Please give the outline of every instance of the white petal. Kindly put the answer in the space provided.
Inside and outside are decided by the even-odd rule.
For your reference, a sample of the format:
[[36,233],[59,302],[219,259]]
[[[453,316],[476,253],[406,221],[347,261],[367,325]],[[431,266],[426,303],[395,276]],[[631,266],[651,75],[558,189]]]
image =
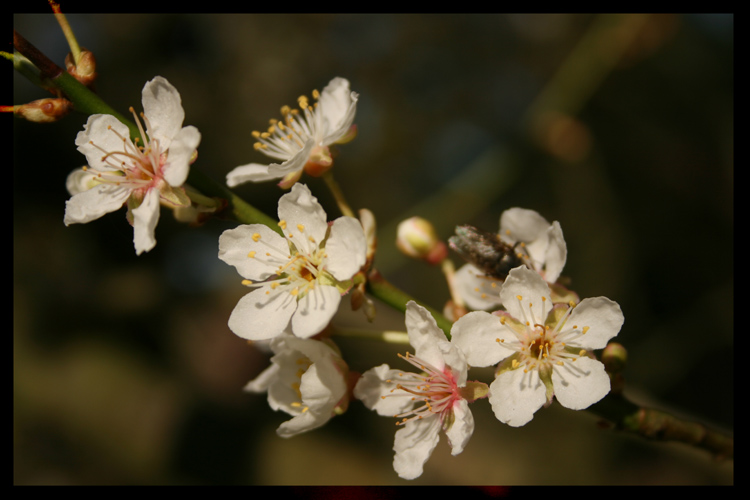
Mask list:
[[69,174],[66,180],[66,188],[71,196],[87,191],[99,184],[96,174],[95,174],[90,171],[83,170],[82,168],[77,168]]
[[532,326],[536,324],[543,324],[547,314],[552,306],[549,287],[537,272],[529,269],[523,265],[512,270],[504,282],[500,294],[502,303],[511,316],[522,322],[527,322]]
[[455,274],[454,282],[461,297],[470,308],[476,310],[486,310],[498,308],[501,304],[499,293],[503,282],[500,280],[486,276],[484,273],[472,264],[464,264]]
[[528,244],[533,242],[540,238],[545,238],[547,229],[550,225],[548,221],[537,212],[532,210],[515,207],[504,211],[500,219],[500,236],[507,241],[514,242],[524,242]]
[[[290,260],[291,258],[287,241],[277,233],[266,226],[261,224],[240,225],[235,228],[224,231],[219,240],[219,258],[226,263],[235,267],[240,275],[251,280],[263,280],[277,273],[280,262]],[[256,234],[258,242],[252,238]],[[254,251],[253,257],[248,256]],[[265,255],[270,252],[270,256]]]
[[333,361],[333,357],[328,357],[317,361],[302,375],[300,389],[303,404],[316,413],[331,416],[334,408],[346,393],[346,384],[343,374],[339,372]]
[[462,399],[454,403],[453,412],[454,419],[451,426],[445,432],[450,444],[454,456],[460,454],[464,449],[473,433],[475,425],[472,413],[466,400]]
[[281,424],[277,430],[277,434],[281,437],[288,438],[322,426],[331,418],[331,414],[325,415],[307,411],[308,412],[300,413],[291,419]]
[[567,254],[567,248],[559,222],[555,221],[547,230],[549,243],[545,253],[544,276],[545,280],[554,284],[559,277],[566,262]]
[[[130,145],[128,149],[131,153],[133,148],[128,127],[111,115],[96,114],[90,116],[82,131],[78,133],[75,143],[78,147],[78,151],[86,156],[88,165],[95,170],[117,170],[101,159],[108,153],[125,151],[124,137]],[[116,164],[120,164],[121,158],[116,156],[109,160]]]
[[292,329],[295,335],[302,338],[307,338],[319,333],[328,325],[338,309],[339,304],[341,300],[341,296],[339,292],[335,287],[323,285],[317,285],[299,300],[297,310],[292,319]]
[[86,223],[99,218],[103,215],[117,210],[122,207],[127,200],[130,194],[130,190],[121,186],[110,185],[106,184],[100,184],[86,191],[80,192],[69,199],[66,203],[64,222],[66,226],[75,223]]
[[[314,139],[308,138],[302,148],[281,164],[273,164],[269,165],[269,174],[277,178],[283,177],[293,172],[302,170],[307,162],[314,147],[315,147]],[[265,152],[265,150],[261,148],[260,152]]]
[[137,255],[151,250],[156,244],[155,233],[155,229],[158,223],[160,212],[159,191],[155,189],[150,189],[146,194],[140,206],[132,210],[134,230],[134,242]]
[[247,165],[239,166],[235,168],[227,174],[226,179],[227,186],[234,187],[249,182],[260,182],[279,178],[282,176],[269,173],[269,166],[255,163],[252,163]]
[[575,410],[585,409],[603,398],[610,390],[610,380],[602,363],[598,361],[585,356],[581,356],[573,362],[565,362],[563,366],[555,365],[552,375],[552,380],[555,397],[562,406]]
[[309,256],[314,252],[325,238],[328,227],[326,213],[307,187],[298,183],[292,187],[291,191],[280,198],[278,206],[279,220],[284,220],[286,224],[285,234],[291,243],[295,245],[297,249]]
[[396,432],[394,445],[395,456],[393,466],[399,476],[405,479],[415,479],[422,474],[424,464],[430,457],[439,440],[440,421],[436,416],[431,418],[418,419],[410,421]]
[[411,395],[403,391],[394,391],[397,383],[392,381],[398,379],[398,375],[404,371],[392,369],[386,363],[365,372],[355,386],[353,394],[357,399],[361,400],[368,409],[375,410],[379,415],[391,417],[411,409],[414,405]]
[[158,76],[146,83],[142,92],[142,103],[145,116],[148,120],[150,127],[147,131],[151,140],[157,139],[160,143],[162,150],[169,148],[171,142],[182,127],[185,114],[182,106],[179,92],[164,77]]
[[540,379],[537,370],[532,370],[527,373],[521,368],[502,372],[490,385],[489,394],[489,400],[496,417],[502,422],[514,427],[523,426],[533,418],[533,414],[546,402],[546,388]]
[[[228,322],[229,327],[236,335],[249,340],[261,340],[273,338],[281,334],[289,323],[291,317],[297,307],[296,298],[284,290],[278,289],[274,292],[269,285],[265,285],[243,296],[232,312]],[[267,296],[266,291],[270,292]]]
[[178,187],[183,185],[188,177],[191,157],[200,143],[201,135],[197,128],[189,126],[181,129],[174,138],[169,148],[167,162],[163,170],[164,179],[172,186]]
[[254,379],[247,383],[243,390],[247,392],[259,393],[266,392],[277,377],[279,372],[279,365],[275,364],[271,364],[268,368],[261,373]]
[[359,221],[351,217],[340,217],[333,222],[330,234],[326,242],[326,252],[328,259],[325,268],[338,280],[343,281],[352,278],[360,269],[365,264],[367,247],[363,228]]
[[438,345],[439,342],[446,342],[447,339],[444,333],[437,325],[436,321],[428,310],[413,301],[409,301],[407,304],[405,321],[410,343],[415,348],[415,356],[429,363],[439,370],[442,370],[445,366],[445,361]]
[[358,94],[350,91],[350,85],[347,79],[336,77],[322,90],[318,103],[318,113],[321,113],[322,126],[321,137],[321,144],[326,146],[334,143],[347,133],[353,122],[356,111],[356,105],[358,98]]
[[[504,345],[517,341],[516,335],[508,328],[502,325],[498,316],[481,311],[475,311],[465,315],[455,322],[451,330],[451,342],[463,352],[469,365],[479,367],[484,367],[494,365],[516,352]],[[497,339],[506,341],[501,344]]]
[[624,317],[619,305],[615,302],[605,297],[586,298],[577,305],[565,323],[565,327],[576,325],[580,328],[588,326],[589,328],[586,333],[575,339],[576,344],[587,349],[601,349],[606,347],[608,341],[618,334],[624,322]]

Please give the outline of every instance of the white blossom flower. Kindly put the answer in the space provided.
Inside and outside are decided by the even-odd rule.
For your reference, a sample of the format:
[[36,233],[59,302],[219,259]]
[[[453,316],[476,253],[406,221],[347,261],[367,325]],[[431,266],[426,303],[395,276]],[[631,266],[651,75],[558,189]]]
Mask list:
[[182,127],[184,114],[179,93],[164,77],[156,77],[145,85],[142,94],[143,111],[141,115],[146,126],[145,132],[137,116],[136,121],[144,142],[142,146],[131,142],[129,128],[111,115],[97,114],[91,116],[75,140],[78,150],[86,156],[89,165],[70,174],[67,180],[67,187],[72,197],[66,202],[65,225],[90,222],[127,204],[129,221],[134,227],[134,242],[137,255],[150,250],[156,245],[154,233],[159,217],[160,202],[173,207],[190,205],[190,201],[182,187],[188,175],[190,163],[202,136],[193,126]]
[[267,391],[269,404],[274,411],[281,410],[294,417],[290,420],[282,423],[277,430],[279,436],[286,438],[323,426],[333,415],[344,411],[348,403],[347,390],[348,367],[337,351],[322,341],[311,339],[301,339],[289,334],[283,334],[270,341],[270,347],[274,354],[271,360],[271,365],[257,377],[246,385],[245,390],[249,392],[261,393]]
[[295,184],[290,192],[280,198],[278,212],[284,237],[262,224],[241,225],[222,234],[219,241],[219,258],[234,267],[245,279],[242,283],[255,289],[240,299],[229,319],[229,327],[238,336],[251,340],[270,339],[282,333],[291,324],[291,330],[297,337],[306,338],[321,332],[328,324],[337,310],[342,296],[353,286],[352,279],[366,261],[366,244],[363,228],[356,218],[342,216],[329,225],[324,210],[305,185]]
[[333,144],[347,142],[353,137],[352,126],[356,110],[358,94],[351,91],[348,80],[338,77],[332,80],[320,93],[313,91],[313,98],[318,101],[311,106],[307,96],[298,97],[299,110],[285,106],[280,109],[283,116],[281,121],[271,120],[269,129],[264,132],[254,131],[252,135],[256,138],[255,149],[280,162],[268,165],[253,163],[237,167],[227,174],[227,185],[233,187],[248,182],[257,182],[282,178],[280,186],[287,188],[294,184],[300,177],[304,169],[313,175],[319,176],[330,168],[333,162],[329,146]]
[[589,356],[589,350],[604,348],[609,340],[617,335],[625,319],[618,304],[605,297],[587,298],[577,304],[552,304],[549,286],[537,272],[522,266],[512,270],[502,286],[500,297],[505,310],[491,314],[481,311],[471,312],[457,321],[452,328],[452,341],[463,350],[470,365],[480,367],[493,365],[502,361],[491,386],[489,399],[496,416],[499,420],[512,426],[522,426],[531,420],[534,414],[542,405],[551,404],[553,395],[562,406],[575,410],[584,409],[603,398],[610,390],[610,381],[603,364]]
[[[536,211],[519,208],[512,208],[503,212],[500,219],[500,229],[498,234],[501,241],[517,250],[517,257],[528,267],[536,271],[549,283],[555,283],[564,267],[567,255],[567,249],[560,224],[556,221],[551,224]],[[476,310],[487,310],[500,306],[499,293],[503,280],[489,275],[472,264],[465,264],[456,273],[455,280],[457,289],[469,307]]]
[[414,355],[399,356],[418,368],[422,373],[408,373],[391,369],[387,363],[366,371],[355,386],[354,395],[368,407],[381,415],[399,418],[397,425],[402,427],[396,432],[394,444],[394,469],[403,479],[414,479],[422,474],[424,463],[428,460],[439,440],[439,430],[443,429],[448,439],[454,456],[462,452],[474,430],[474,421],[468,403],[486,395],[486,385],[476,382],[467,382],[468,365],[462,351],[449,341],[426,309],[412,301],[407,304],[406,325],[410,342],[416,351]]

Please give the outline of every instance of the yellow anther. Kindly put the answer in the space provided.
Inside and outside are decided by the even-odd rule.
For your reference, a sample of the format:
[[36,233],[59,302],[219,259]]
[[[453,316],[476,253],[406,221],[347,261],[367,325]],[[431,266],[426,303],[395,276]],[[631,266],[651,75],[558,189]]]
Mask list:
[[515,359],[513,359],[511,365],[513,369],[517,368],[519,366],[519,362]]
[[583,326],[583,329],[582,333],[584,334],[588,332],[586,331],[588,331],[590,327],[589,326],[585,326],[584,328]]
[[273,282],[271,285],[271,287],[274,291],[279,285],[279,283],[278,282]]
[[492,282],[490,286],[493,288],[496,288],[497,286],[496,282]]
[[586,355],[587,351],[583,349],[579,351],[579,356],[582,356]]
[[280,220],[278,224],[282,229],[285,229],[287,224],[285,220]]
[[568,301],[570,302],[568,303],[571,308],[575,307],[576,306],[575,302],[571,300],[572,301]]
[[259,233],[254,233],[252,236],[252,238],[254,242],[258,242],[260,240],[261,236]]
[[256,253],[256,251],[250,251],[247,256],[249,257],[247,258],[254,258]]
[[250,280],[245,279],[241,281],[241,284],[247,286],[251,285],[254,283]]
[[319,91],[316,89],[315,88],[312,92],[312,95],[315,100],[319,99],[320,95]]
[[563,366],[564,365],[563,361],[558,361],[556,364],[560,366]]
[[259,131],[253,131],[252,134],[252,136],[256,138],[260,138],[261,134]]
[[545,296],[542,296],[542,301],[545,302],[547,301],[545,300],[547,300]]
[[299,402],[293,402],[289,404],[291,405],[289,406],[296,407],[300,407],[303,405]]
[[291,109],[288,105],[284,105],[281,109],[281,114],[284,116],[288,115],[291,111]]
[[517,299],[520,301],[522,300],[522,296],[521,295],[517,295]]
[[297,227],[300,232],[304,231],[304,225],[302,224],[297,224]]
[[253,144],[254,149],[257,150],[261,149],[263,148],[263,144],[259,142],[257,142]]
[[296,296],[298,295],[299,291],[299,287],[295,287],[290,293],[291,295]]
[[269,132],[264,132],[262,133],[261,134],[261,138],[266,139],[271,136]]
[[479,296],[483,299],[486,299],[487,297],[488,296],[484,293],[483,293]]

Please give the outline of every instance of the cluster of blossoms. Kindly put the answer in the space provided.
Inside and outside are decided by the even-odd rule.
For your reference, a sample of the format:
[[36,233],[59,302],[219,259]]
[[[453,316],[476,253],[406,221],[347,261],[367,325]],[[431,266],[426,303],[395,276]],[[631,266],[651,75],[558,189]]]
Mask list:
[[[351,371],[327,332],[344,296],[352,292],[352,305],[363,303],[367,272],[375,255],[374,216],[368,211],[362,211],[359,219],[346,215],[329,222],[325,211],[306,184],[297,183],[303,172],[320,177],[333,165],[332,145],[350,140],[357,130],[353,124],[358,96],[343,78],[334,78],[321,93],[313,92],[314,106],[304,96],[299,99],[299,110],[282,107],[283,121],[272,120],[267,132],[254,132],[255,149],[281,162],[268,165],[252,163],[234,169],[225,178],[229,186],[274,179],[288,192],[278,199],[278,227],[255,224],[241,225],[220,235],[218,258],[237,269],[249,291],[229,315],[228,326],[241,339],[266,342],[273,353],[270,366],[244,388],[251,392],[266,392],[270,407],[293,415],[277,429],[280,436],[289,437],[320,427],[335,415],[344,412],[353,396],[381,415],[396,418],[394,469],[402,479],[418,478],[444,431],[454,456],[463,451],[475,429],[469,404],[487,397],[498,420],[511,426],[521,426],[531,421],[535,412],[555,399],[564,407],[580,411],[602,399],[610,390],[610,377],[592,351],[603,348],[619,332],[624,320],[618,304],[604,297],[581,299],[557,283],[568,254],[559,222],[549,222],[532,210],[513,208],[502,213],[499,234],[483,233],[469,226],[459,226],[449,245],[469,262],[454,275],[455,292],[472,310],[454,321],[448,337],[429,311],[412,300],[405,305],[407,337],[415,352],[400,356],[418,371],[405,373],[384,363],[361,374]],[[88,222],[127,204],[137,254],[153,249],[160,204],[174,208],[191,206],[184,184],[201,136],[194,127],[182,127],[184,115],[179,94],[164,78],[157,77],[143,87],[143,126],[136,116],[140,140],[130,141],[130,129],[111,115],[93,115],[75,141],[89,164],[69,175],[65,224]],[[411,219],[399,227],[400,249],[434,264],[447,258],[447,249],[424,219]],[[468,368],[496,366],[495,379],[489,384],[468,380]]]

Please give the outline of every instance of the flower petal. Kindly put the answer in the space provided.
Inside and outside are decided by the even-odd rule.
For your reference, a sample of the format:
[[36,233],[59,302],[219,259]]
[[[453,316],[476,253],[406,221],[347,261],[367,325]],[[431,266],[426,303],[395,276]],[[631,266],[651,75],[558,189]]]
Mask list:
[[291,243],[295,245],[298,250],[309,256],[314,252],[325,238],[328,227],[326,213],[313,195],[307,186],[298,183],[293,186],[290,192],[280,198],[278,206],[278,219],[286,222],[285,234]]
[[130,195],[130,190],[121,186],[101,184],[92,188],[74,195],[66,203],[64,222],[66,226],[76,223],[86,223],[99,218],[103,215],[120,209],[127,200]]
[[411,395],[403,391],[395,392],[397,384],[394,380],[404,371],[392,369],[386,363],[365,372],[355,386],[353,394],[357,399],[361,400],[368,409],[375,410],[379,415],[391,417],[411,409],[414,405]]
[[584,409],[602,399],[610,390],[610,380],[603,363],[585,356],[581,356],[573,362],[567,362],[562,366],[555,366],[552,375],[552,380],[555,397],[562,406],[574,410]]
[[356,105],[358,98],[358,94],[350,91],[349,81],[339,76],[330,81],[321,93],[318,103],[318,112],[321,113],[322,127],[320,134],[321,145],[327,146],[334,143],[340,139],[347,133],[353,122],[356,111]]
[[503,372],[490,384],[489,395],[489,400],[496,417],[502,422],[514,427],[522,426],[532,420],[534,414],[546,401],[546,387],[540,379],[537,370],[532,370],[525,373],[523,369],[519,368]]
[[545,280],[551,283],[556,282],[559,277],[566,262],[567,254],[567,248],[559,222],[554,221],[547,231],[549,243],[545,252],[544,263],[544,276]]
[[485,310],[497,308],[501,305],[500,296],[499,294],[503,281],[487,276],[475,266],[471,264],[464,264],[455,274],[454,282],[461,297],[470,308],[476,310]]
[[445,361],[438,345],[439,342],[446,342],[447,339],[444,333],[437,325],[436,321],[428,310],[413,301],[409,301],[407,304],[405,321],[410,343],[415,348],[415,356],[441,370],[445,367]]
[[331,418],[331,415],[324,415],[314,412],[308,411],[306,412],[297,414],[291,419],[281,424],[277,429],[277,434],[283,438],[288,438],[322,426]]
[[240,275],[250,280],[263,280],[277,273],[280,261],[287,262],[291,257],[287,240],[266,226],[261,224],[239,225],[236,228],[224,231],[219,239],[219,258],[226,263],[235,267]]
[[509,344],[517,340],[516,335],[508,328],[502,325],[498,316],[481,311],[475,311],[465,315],[455,322],[451,330],[451,342],[463,352],[469,365],[479,367],[484,367],[494,365],[516,352],[497,340],[502,340]]
[[524,266],[511,270],[502,287],[500,294],[503,305],[511,316],[522,322],[527,322],[532,326],[536,324],[543,324],[547,314],[552,306],[549,287],[545,281],[536,271],[531,270]]
[[341,298],[339,291],[335,287],[324,285],[317,285],[298,301],[297,311],[292,318],[292,330],[296,336],[303,338],[307,338],[319,333],[328,325],[338,309]]
[[325,268],[338,280],[343,281],[352,278],[360,269],[365,264],[367,247],[364,231],[359,221],[351,217],[344,216],[337,219],[332,223],[330,235],[326,241],[326,253],[328,257]]
[[260,182],[275,179],[282,177],[269,173],[269,165],[263,165],[256,163],[252,163],[250,164],[236,167],[226,175],[226,180],[227,186],[234,187],[249,182]]
[[601,349],[606,347],[608,341],[618,334],[624,322],[624,317],[619,305],[615,302],[605,297],[585,298],[576,306],[567,320],[565,326],[574,325],[581,327],[589,327],[586,333],[578,337],[575,345],[588,349]]
[[532,210],[515,207],[502,212],[500,220],[500,236],[506,241],[514,243],[519,242],[531,243],[541,238],[546,237],[546,231],[550,225],[548,221],[537,212]]
[[150,189],[146,194],[140,206],[132,210],[134,230],[134,242],[137,255],[150,250],[156,246],[155,231],[155,227],[157,226],[160,214],[159,191],[155,189]]
[[201,135],[197,128],[189,126],[181,129],[174,138],[170,146],[166,164],[163,168],[163,175],[165,180],[172,186],[178,187],[184,184],[189,173],[190,163],[192,156],[199,144],[201,139]]
[[280,288],[275,291],[272,290],[270,285],[264,285],[241,298],[231,314],[228,323],[229,327],[236,335],[249,340],[263,340],[275,337],[284,331],[297,307],[297,302],[295,297]]
[[[126,143],[130,143],[128,149],[133,148],[128,127],[111,115],[97,114],[91,115],[84,126],[84,130],[78,133],[75,142],[79,152],[85,155],[89,166],[95,170],[110,171],[118,169],[107,164],[105,156],[107,152],[125,151]],[[115,157],[112,161],[118,165],[120,160]]]
[[161,150],[168,149],[172,140],[182,128],[185,114],[181,102],[181,97],[178,91],[164,77],[158,76],[145,84],[142,93],[142,103],[145,117],[148,121],[148,133],[150,140],[159,140]]
[[473,416],[469,407],[468,403],[464,398],[455,403],[452,410],[454,419],[449,428],[445,430],[446,436],[448,439],[454,456],[460,454],[464,449],[473,433],[475,426]]
[[395,470],[402,479],[415,479],[422,474],[424,464],[430,457],[439,440],[440,420],[436,417],[411,420],[396,432],[394,443],[395,456],[393,464]]

